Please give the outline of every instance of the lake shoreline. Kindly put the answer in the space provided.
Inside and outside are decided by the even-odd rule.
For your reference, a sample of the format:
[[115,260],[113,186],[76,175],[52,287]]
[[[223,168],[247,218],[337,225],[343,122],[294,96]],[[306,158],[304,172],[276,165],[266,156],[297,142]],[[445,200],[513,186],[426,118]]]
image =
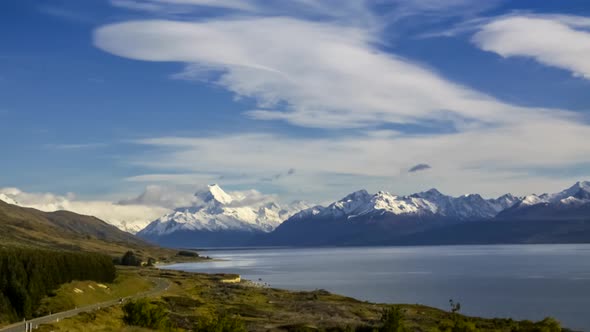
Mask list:
[[[583,294],[590,294],[590,264],[577,264],[577,259],[590,258],[590,245],[559,244],[555,245],[503,245],[453,246],[310,248],[288,249],[226,250],[212,251],[212,257],[223,259],[214,262],[182,267],[192,272],[209,273],[227,272],[239,274],[246,279],[263,281],[274,287],[295,291],[312,291],[323,287],[331,292],[379,303],[419,303],[438,308],[447,308],[449,299],[453,298],[463,303],[467,314],[482,317],[508,317],[537,320],[547,316],[555,316],[569,326],[590,330],[590,320],[585,319],[579,308],[590,304]],[[551,293],[551,297],[542,299],[541,294]],[[360,271],[354,272],[348,266],[354,266]],[[383,268],[395,264],[391,271]],[[333,274],[329,268],[337,269]],[[557,303],[571,303],[569,306]],[[177,269],[173,265],[166,268]]]

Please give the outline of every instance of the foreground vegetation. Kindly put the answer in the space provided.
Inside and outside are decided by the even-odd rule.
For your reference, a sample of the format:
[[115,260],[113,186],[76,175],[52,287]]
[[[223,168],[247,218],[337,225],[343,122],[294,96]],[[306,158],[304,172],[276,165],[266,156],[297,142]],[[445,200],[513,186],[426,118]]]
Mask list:
[[42,300],[40,305],[36,311],[34,316],[42,316],[57,312],[65,311],[76,308],[94,304],[123,298],[147,291],[153,288],[152,282],[143,278],[139,278],[134,270],[119,267],[116,279],[111,283],[97,283],[93,281],[85,280],[77,280],[61,285],[57,290],[50,293],[50,295]]
[[112,282],[117,275],[111,257],[105,255],[90,253],[81,253],[19,248],[0,248],[0,324],[12,322],[26,318],[31,318],[43,299],[62,284],[77,280],[93,280],[99,282]]
[[540,322],[516,321],[509,319],[486,319],[463,316],[455,303],[446,311],[419,305],[388,305],[365,302],[319,290],[308,292],[297,292],[268,288],[251,282],[229,283],[223,282],[234,279],[236,275],[213,275],[161,270],[150,268],[128,268],[124,271],[131,278],[162,277],[171,281],[171,286],[158,297],[128,302],[124,304],[77,316],[49,326],[42,327],[41,331],[195,331],[199,332],[210,331],[226,332],[237,331],[394,331],[468,332],[485,331],[552,332],[563,331],[556,320],[547,319]]

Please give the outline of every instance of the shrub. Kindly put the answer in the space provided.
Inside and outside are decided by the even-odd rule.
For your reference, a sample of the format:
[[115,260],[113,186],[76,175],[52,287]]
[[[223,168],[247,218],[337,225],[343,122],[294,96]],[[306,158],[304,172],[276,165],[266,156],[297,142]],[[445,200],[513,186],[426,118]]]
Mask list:
[[147,261],[147,266],[151,267],[155,265],[156,264],[156,260],[154,258],[150,257],[149,257]]
[[562,331],[561,327],[559,322],[552,318],[549,317],[537,322],[526,321],[518,322],[516,327],[512,330],[519,332],[558,332]]
[[177,253],[177,256],[194,257],[199,257],[199,254],[195,252],[192,251],[182,250]]
[[128,251],[122,256],[121,261],[121,265],[128,266],[141,266],[142,261],[141,259],[137,257],[133,251]]
[[397,307],[385,308],[382,314],[381,321],[382,326],[380,327],[379,332],[404,332],[409,330],[404,326],[403,315],[401,309]]
[[222,315],[216,317],[209,321],[203,321],[195,327],[194,331],[199,332],[246,332],[247,330],[243,321],[239,317],[233,317],[226,315]]
[[461,316],[457,314],[453,314],[450,319],[445,319],[439,323],[439,330],[443,332],[479,332],[480,330],[475,324],[467,318]]
[[124,315],[123,319],[126,324],[165,331],[174,331],[173,325],[169,319],[167,311],[161,303],[157,302],[151,302],[146,299],[142,299],[135,301],[130,301],[123,306]]

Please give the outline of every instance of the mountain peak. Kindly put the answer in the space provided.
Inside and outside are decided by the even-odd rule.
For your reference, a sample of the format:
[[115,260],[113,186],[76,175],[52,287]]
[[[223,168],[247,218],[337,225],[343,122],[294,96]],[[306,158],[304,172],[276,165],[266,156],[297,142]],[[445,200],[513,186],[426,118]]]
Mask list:
[[431,188],[431,189],[421,192],[410,195],[412,197],[421,198],[429,200],[434,200],[436,201],[443,200],[448,197],[436,189],[435,188]]
[[517,199],[517,197],[510,193],[506,193],[508,194],[505,194],[497,198],[498,199]]
[[440,191],[435,188],[432,188],[424,192],[422,193],[424,194],[428,194],[430,196],[444,196]]
[[590,191],[590,181],[578,181],[580,182],[576,182],[572,188],[576,188],[585,190],[586,191]]
[[590,182],[586,181],[579,181],[572,186],[556,194],[549,195],[549,201],[556,202],[566,198],[571,197],[582,199],[588,199],[590,196]]
[[351,193],[342,199],[341,201],[357,201],[359,200],[364,201],[368,201],[372,197],[366,190],[362,189]]
[[211,201],[217,202],[221,204],[226,205],[230,204],[234,199],[228,194],[220,187],[216,184],[208,185],[207,189],[196,193],[195,196],[201,199],[205,202],[213,202]]
[[579,200],[584,200],[586,201],[590,199],[590,182],[586,181],[581,181],[583,182],[577,182],[574,186],[575,189],[569,189],[568,191],[572,190],[570,192],[574,194],[570,197],[572,197]]

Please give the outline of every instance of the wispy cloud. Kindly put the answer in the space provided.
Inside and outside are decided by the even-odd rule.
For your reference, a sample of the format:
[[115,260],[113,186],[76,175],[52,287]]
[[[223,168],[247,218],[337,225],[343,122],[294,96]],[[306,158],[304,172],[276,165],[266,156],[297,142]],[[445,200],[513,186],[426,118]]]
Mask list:
[[256,12],[258,11],[257,7],[248,1],[232,0],[110,0],[111,4],[116,7],[139,11],[144,11],[153,13],[168,14],[180,14],[194,11],[195,7],[201,7],[220,8],[237,10],[241,11]]
[[161,5],[156,2],[147,1],[127,0],[111,0],[110,2],[113,6],[127,9],[141,11],[156,12],[164,9]]
[[48,148],[64,150],[77,150],[92,149],[103,148],[108,146],[108,144],[104,143],[78,143],[76,144],[50,144],[46,145]]
[[[278,169],[297,168],[297,177],[285,177],[273,184],[289,192],[301,187],[328,192],[340,191],[342,185],[355,186],[370,186],[370,178],[379,179],[378,184],[384,185],[387,178],[397,190],[410,191],[418,185],[416,177],[408,178],[406,170],[427,160],[436,166],[421,176],[426,186],[436,185],[452,193],[460,194],[477,191],[482,193],[499,194],[496,190],[512,190],[516,192],[543,190],[541,186],[549,184],[547,178],[533,173],[536,168],[560,168],[589,161],[590,147],[578,138],[590,135],[590,128],[584,125],[555,120],[479,130],[443,135],[401,136],[351,136],[327,138],[297,138],[279,135],[263,134],[244,134],[219,137],[165,137],[141,140],[138,144],[157,147],[157,153],[138,154],[132,157],[132,164],[166,172],[181,171],[215,172],[233,174],[244,172],[250,175],[245,180],[253,183]],[[562,186],[575,179],[567,177],[560,182]],[[347,179],[334,181],[334,176],[345,175]],[[256,153],[251,152],[255,145]]]
[[93,23],[94,19],[83,13],[71,10],[66,8],[46,5],[41,6],[37,7],[39,11],[45,14],[61,19],[73,22],[82,23]]
[[439,20],[451,17],[459,17],[466,18],[473,17],[481,13],[494,8],[505,1],[503,0],[474,1],[472,0],[447,0],[443,1],[437,0],[391,0],[380,4],[389,4],[395,7],[387,16],[389,20],[393,19],[395,21],[405,18],[411,18],[419,16],[423,19],[428,18],[431,20]]
[[219,179],[221,175],[218,173],[153,173],[149,174],[145,174],[128,177],[124,180],[131,182],[157,183],[161,183],[179,185],[185,184],[190,185],[200,184],[214,182],[215,179]]
[[263,181],[270,182],[275,181],[287,176],[291,176],[295,174],[295,169],[293,168],[291,168],[285,172],[277,173],[273,175],[270,177],[265,177],[260,180]]
[[[468,118],[471,123],[502,122],[516,114],[527,115],[531,110],[502,103],[486,95],[446,80],[431,70],[394,55],[381,52],[374,46],[375,36],[364,29],[281,17],[282,18],[228,19],[196,23],[168,21],[138,21],[108,25],[95,31],[95,44],[105,51],[128,58],[150,61],[174,61],[187,63],[187,70],[182,74],[190,77],[195,63],[201,75],[203,68],[214,68],[223,74],[216,83],[241,96],[255,98],[261,108],[246,114],[254,119],[267,120],[283,120],[299,126],[326,128],[343,128],[371,126],[387,123],[418,123],[422,121],[449,120],[458,126],[463,126]],[[287,107],[277,110],[283,104]]]

